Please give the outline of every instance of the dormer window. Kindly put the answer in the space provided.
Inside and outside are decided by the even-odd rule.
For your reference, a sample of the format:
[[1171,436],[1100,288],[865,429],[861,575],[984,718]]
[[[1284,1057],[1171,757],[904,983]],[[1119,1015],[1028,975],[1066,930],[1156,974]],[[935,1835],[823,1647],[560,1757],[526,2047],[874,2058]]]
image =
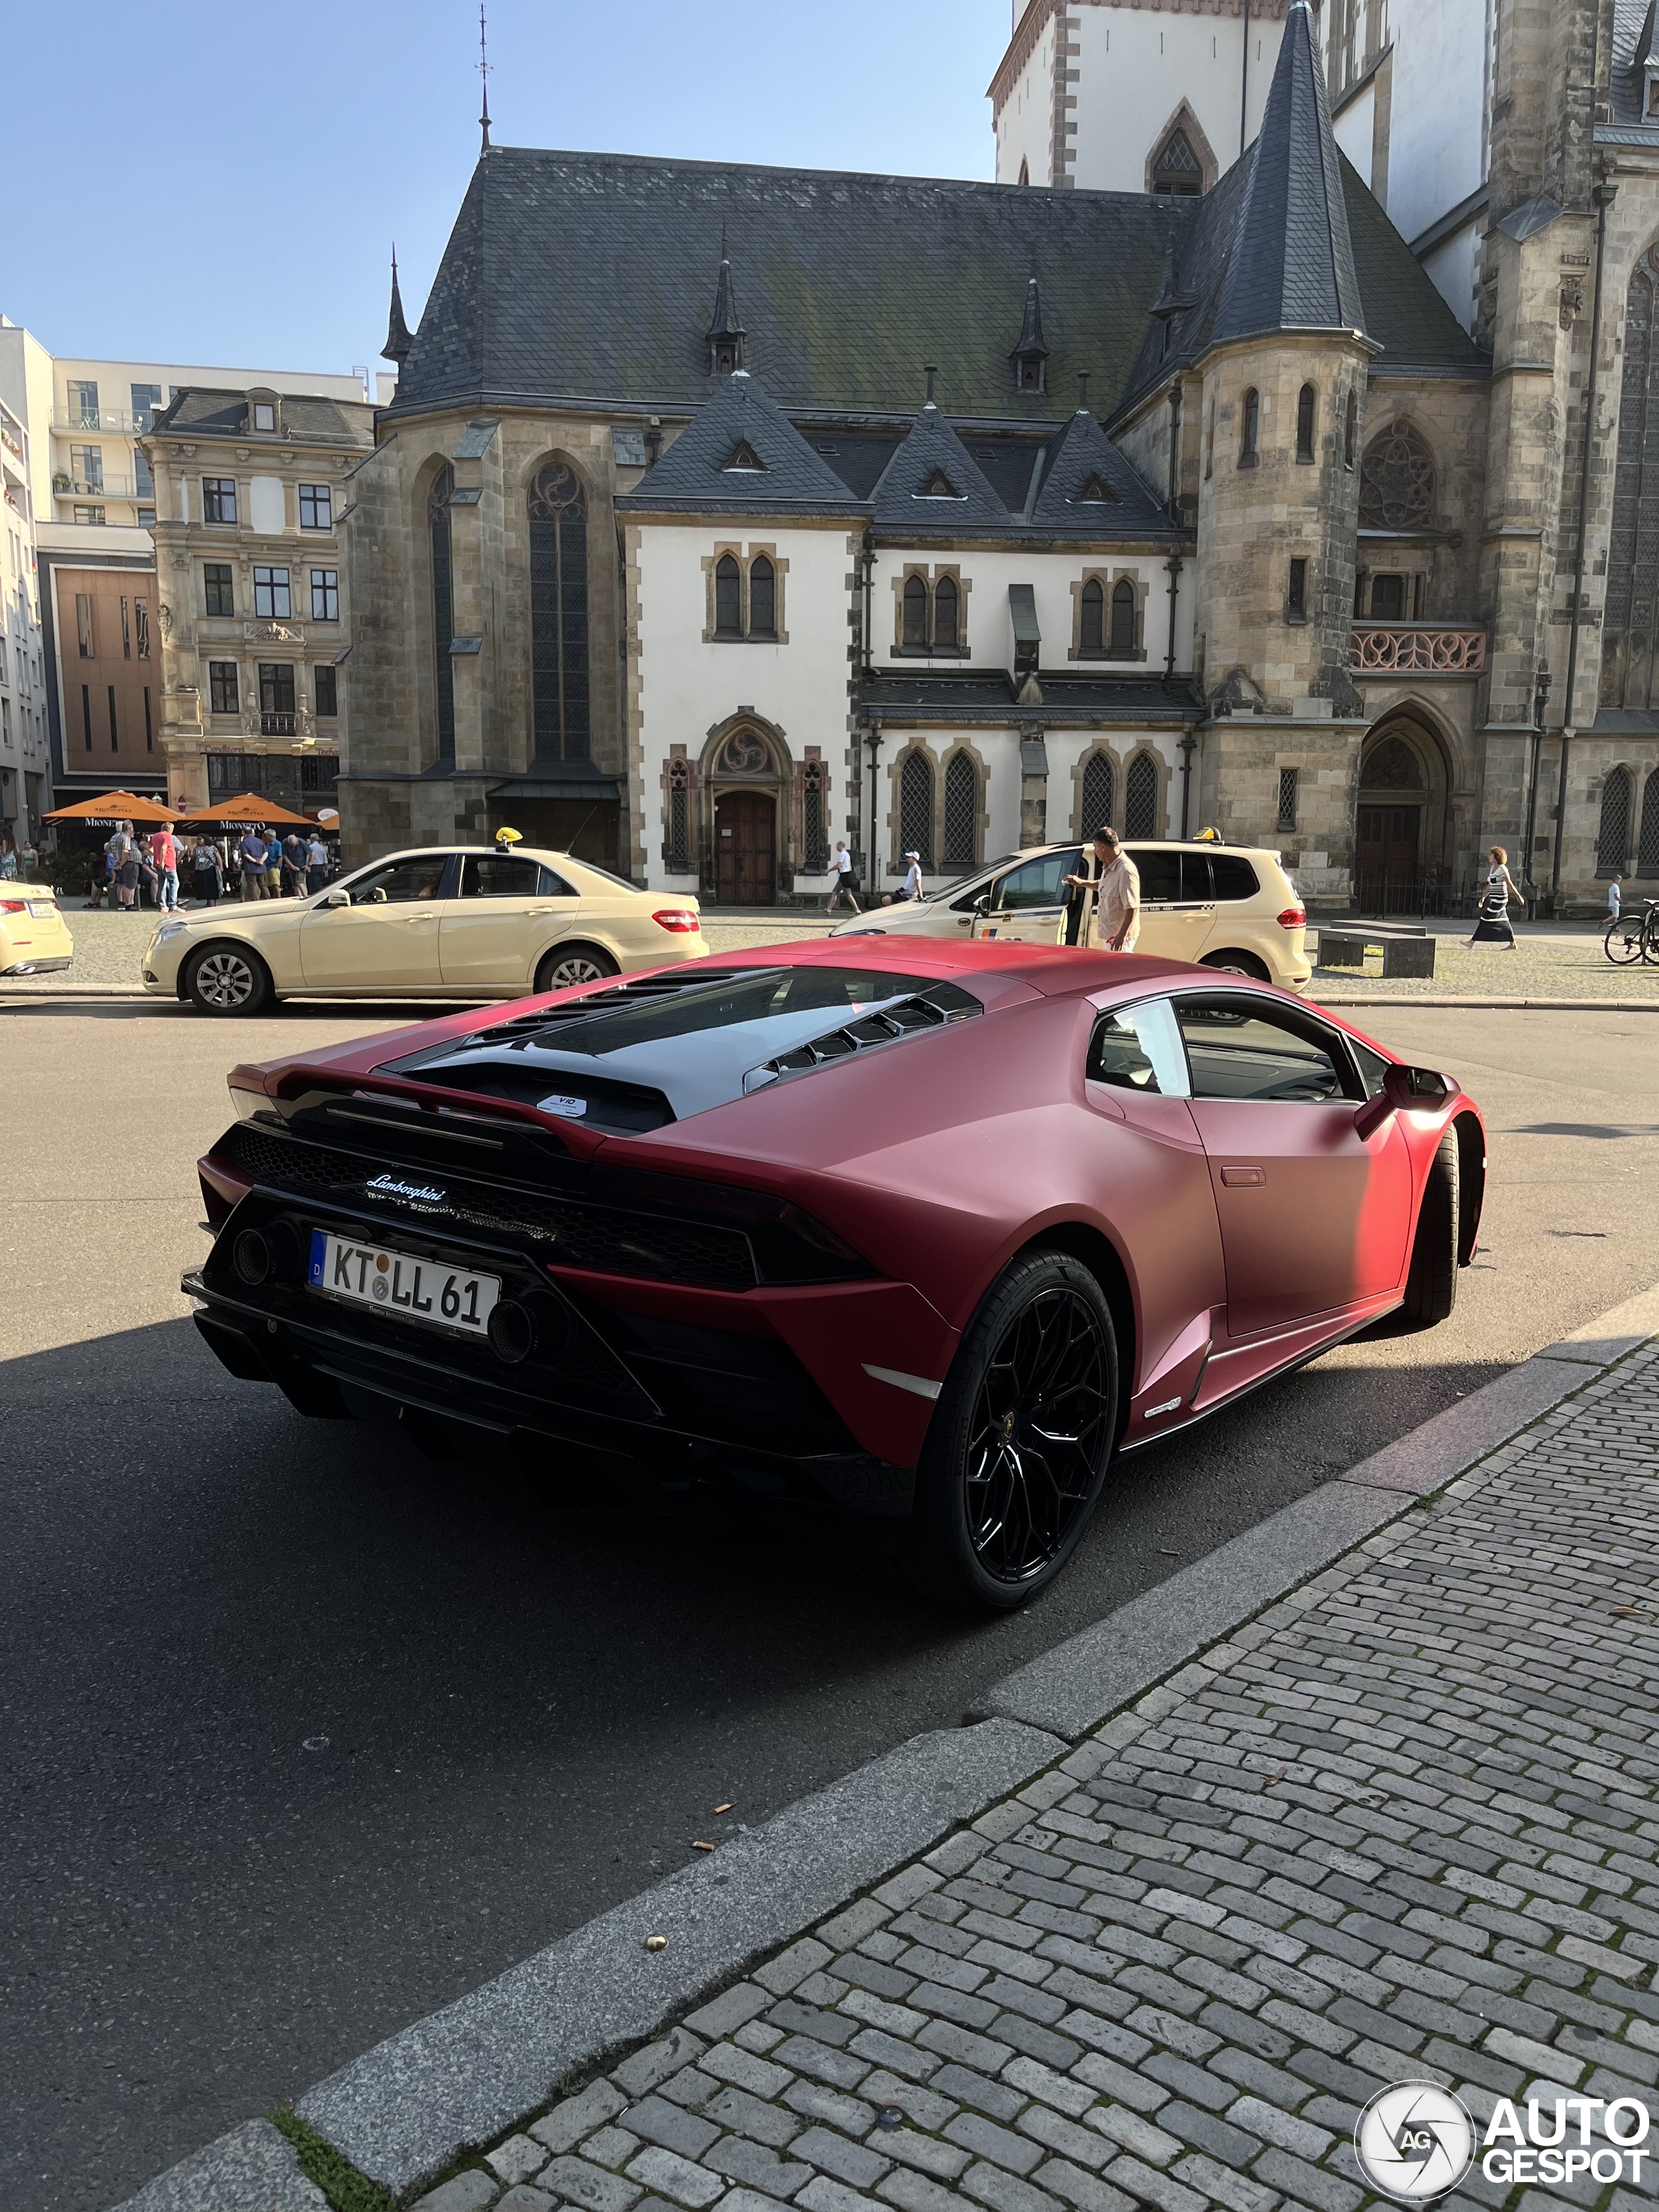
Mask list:
[[1644,108],[1646,116],[1659,119],[1659,60],[1649,62],[1645,66],[1645,94]]
[[961,496],[941,469],[936,469],[918,496],[926,498],[954,499]]
[[1097,473],[1091,473],[1077,497],[1079,503],[1113,503],[1115,496]]
[[762,472],[765,465],[747,440],[740,440],[723,465],[723,472]]
[[274,432],[276,427],[275,403],[270,402],[254,402],[252,407],[252,428],[257,432]]
[[721,343],[714,347],[714,373],[717,374],[730,374],[741,365],[742,356],[740,344],[736,343]]
[[1040,392],[1044,389],[1044,363],[1040,357],[1027,356],[1018,360],[1018,389],[1024,392]]
[[1200,196],[1203,190],[1203,169],[1185,130],[1178,126],[1171,131],[1155,156],[1152,167],[1152,189],[1154,193],[1178,196]]

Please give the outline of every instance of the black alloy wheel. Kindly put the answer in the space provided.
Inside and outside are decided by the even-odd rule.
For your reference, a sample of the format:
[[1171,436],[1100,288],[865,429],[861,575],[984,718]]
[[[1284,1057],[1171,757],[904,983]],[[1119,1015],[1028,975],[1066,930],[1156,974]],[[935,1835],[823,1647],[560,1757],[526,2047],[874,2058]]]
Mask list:
[[204,946],[191,953],[183,978],[187,994],[199,1011],[216,1016],[256,1016],[266,1010],[273,997],[270,971],[260,957],[234,941],[226,940]]
[[1431,1328],[1450,1316],[1457,1294],[1461,1164],[1456,1134],[1449,1128],[1441,1139],[1428,1172],[1415,1230],[1401,1324],[1407,1331]]
[[920,1466],[908,1547],[911,1578],[933,1596],[979,1611],[1000,1612],[1022,1605],[1055,1577],[1075,1547],[1100,1494],[1116,1431],[1118,1356],[1110,1312],[1097,1280],[1082,1262],[1066,1252],[1036,1251],[1015,1262],[988,1296],[967,1334],[939,1400]]
[[556,947],[544,956],[537,970],[534,989],[539,994],[609,978],[620,972],[615,960],[600,948],[585,944]]

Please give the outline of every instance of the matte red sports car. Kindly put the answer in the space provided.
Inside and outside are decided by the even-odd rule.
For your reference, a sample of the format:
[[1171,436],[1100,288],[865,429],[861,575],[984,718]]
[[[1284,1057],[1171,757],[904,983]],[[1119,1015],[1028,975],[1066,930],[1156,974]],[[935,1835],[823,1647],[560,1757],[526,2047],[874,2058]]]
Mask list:
[[303,1413],[337,1418],[393,1405],[428,1446],[467,1428],[771,1490],[799,1484],[900,1526],[889,1532],[915,1582],[939,1597],[992,1609],[1018,1605],[1056,1574],[1081,1535],[1114,1457],[1202,1418],[1396,1307],[1421,1326],[1446,1316],[1478,1234],[1486,1170],[1480,1114],[1451,1079],[1404,1065],[1340,1023],[1268,987],[1166,961],[1054,948],[871,939],[767,949],[460,1016],[230,1075],[240,1117],[199,1165],[216,1244],[186,1283],[204,1336],[234,1374],[275,1382]]

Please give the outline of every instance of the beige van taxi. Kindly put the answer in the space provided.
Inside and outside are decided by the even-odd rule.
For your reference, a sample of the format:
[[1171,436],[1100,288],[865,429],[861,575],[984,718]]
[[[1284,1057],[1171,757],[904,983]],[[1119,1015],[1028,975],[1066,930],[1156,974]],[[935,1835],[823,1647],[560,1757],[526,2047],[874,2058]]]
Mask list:
[[[1313,973],[1304,945],[1306,915],[1301,897],[1274,851],[1200,842],[1132,842],[1124,847],[1139,872],[1142,902],[1138,951],[1245,975],[1297,993],[1306,988]],[[1066,876],[1079,869],[1080,848],[1071,842],[1008,855],[955,885],[922,900],[875,908],[841,923],[831,933],[836,937],[866,933],[1042,942],[1063,940]]]

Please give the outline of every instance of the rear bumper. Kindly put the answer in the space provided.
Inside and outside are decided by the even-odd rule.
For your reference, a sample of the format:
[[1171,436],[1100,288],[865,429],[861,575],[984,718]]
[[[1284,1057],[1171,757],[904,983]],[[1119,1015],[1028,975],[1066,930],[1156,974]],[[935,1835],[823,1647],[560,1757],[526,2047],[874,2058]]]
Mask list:
[[0,967],[0,977],[33,975],[66,970],[72,965],[73,952],[54,952],[48,955],[36,956],[27,954]]

